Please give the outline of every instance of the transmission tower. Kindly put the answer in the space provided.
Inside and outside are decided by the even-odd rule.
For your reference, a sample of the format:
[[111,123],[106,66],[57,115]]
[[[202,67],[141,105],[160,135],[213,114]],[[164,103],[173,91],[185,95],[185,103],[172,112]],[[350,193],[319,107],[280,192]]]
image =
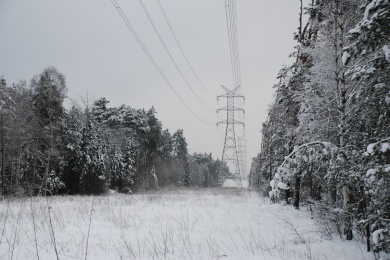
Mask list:
[[247,168],[246,170],[247,162],[247,142],[245,136],[245,129],[244,131],[244,135],[242,136],[238,136],[237,139],[237,143],[238,153],[240,168],[240,172],[243,179],[246,180],[247,174]]
[[[218,185],[221,186],[226,179],[231,179],[236,182],[239,187],[242,187],[241,176],[241,172],[238,146],[236,140],[235,125],[239,124],[244,125],[244,123],[240,121],[235,120],[235,116],[237,112],[245,112],[244,109],[240,108],[236,105],[235,100],[240,98],[244,99],[244,97],[236,93],[240,86],[238,86],[231,90],[223,86],[222,87],[226,93],[226,94],[218,96],[217,99],[222,98],[226,98],[226,107],[221,108],[217,110],[217,114],[220,111],[226,111],[226,120],[218,122],[217,125],[222,124],[226,124],[226,129],[224,145],[218,179]],[[229,169],[229,170],[222,169],[225,162]]]

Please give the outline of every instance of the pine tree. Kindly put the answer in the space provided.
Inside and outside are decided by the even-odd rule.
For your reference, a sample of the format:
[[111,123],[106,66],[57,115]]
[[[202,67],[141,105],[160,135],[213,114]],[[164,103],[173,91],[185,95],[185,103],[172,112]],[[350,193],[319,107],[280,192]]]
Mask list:
[[92,116],[93,116],[97,123],[107,123],[108,118],[110,117],[109,110],[106,105],[110,102],[104,98],[102,98],[94,102],[94,105],[92,109]]
[[1,138],[1,178],[2,186],[1,188],[3,196],[5,193],[5,180],[6,182],[5,174],[5,170],[6,162],[5,158],[6,142],[6,126],[5,128],[6,123],[5,121],[8,114],[12,113],[13,107],[13,101],[10,94],[10,90],[6,85],[6,81],[3,77],[0,80],[0,116]]
[[184,167],[183,182],[185,186],[189,186],[190,185],[191,173],[190,168],[188,162],[188,158],[187,143],[183,133],[183,129],[179,129],[173,134],[172,138],[173,142],[173,151],[176,158],[181,162]]
[[7,115],[6,125],[6,129],[12,129],[12,131],[6,131],[7,137],[7,142],[8,146],[6,150],[8,155],[8,169],[11,174],[8,177],[10,192],[15,193],[19,195],[23,195],[23,193],[34,194],[35,192],[37,177],[35,173],[36,158],[39,158],[37,143],[33,141],[35,138],[36,129],[38,128],[37,123],[37,118],[33,110],[32,97],[31,92],[27,87],[26,82],[21,81],[9,88],[11,97],[13,101],[13,105],[12,114]]
[[172,138],[173,142],[173,150],[174,156],[178,159],[186,159],[188,153],[187,148],[187,143],[183,133],[183,129],[179,129],[173,134]]
[[128,188],[134,184],[134,178],[136,170],[136,165],[137,148],[134,141],[130,138],[127,142],[124,153],[123,160],[122,159],[123,168],[125,179],[125,184]]
[[83,127],[83,116],[81,111],[74,105],[66,115],[65,120],[62,136],[64,145],[64,156],[62,164],[63,170],[63,179],[65,183],[66,188],[69,194],[78,194],[81,192],[80,188],[81,170],[80,163],[81,165],[82,152],[81,147],[82,141]]
[[159,154],[164,160],[169,159],[172,157],[173,149],[173,142],[172,137],[168,129],[162,131],[161,136],[159,139],[159,149],[158,147]]
[[[349,31],[347,36],[350,41],[348,46],[343,49],[343,62],[349,66],[347,73],[355,85],[354,90],[351,94],[351,99],[358,107],[356,114],[351,123],[353,127],[352,137],[359,156],[355,156],[354,165],[355,178],[359,180],[358,189],[361,195],[357,201],[357,210],[354,217],[360,219],[359,226],[365,233],[368,249],[370,249],[370,232],[375,236],[372,242],[373,249],[377,254],[381,251],[390,252],[390,244],[386,242],[389,237],[388,232],[380,232],[389,228],[388,222],[382,220],[389,214],[387,208],[389,204],[388,189],[388,179],[385,170],[389,162],[389,152],[387,148],[390,135],[389,125],[390,121],[390,110],[389,106],[390,94],[389,90],[390,80],[390,47],[389,43],[390,31],[388,24],[390,20],[390,1],[365,1],[365,3],[361,19],[357,22],[356,26]],[[379,235],[383,237],[383,241],[376,239]],[[361,161],[365,162],[362,166]]]
[[151,151],[149,152],[154,154],[157,150],[158,145],[160,136],[161,136],[161,130],[162,128],[160,120],[159,122],[156,116],[157,112],[155,108],[153,107],[147,111],[147,121],[148,129],[149,131],[147,133],[148,149]]
[[64,115],[63,103],[67,89],[66,86],[65,77],[53,67],[48,67],[40,75],[36,76],[32,79],[31,84],[33,91],[33,102],[38,121],[39,129],[37,132],[41,155],[42,155],[39,159],[43,165],[40,170],[42,178],[41,192],[46,193],[48,186],[47,181],[50,173],[53,171],[57,173],[59,172],[59,165],[61,149],[60,140],[60,132]]
[[108,176],[104,173],[106,173],[107,153],[106,147],[101,133],[90,115],[89,109],[87,108],[85,113],[86,115],[86,122],[84,127],[82,131],[81,146],[80,145],[81,151],[80,171],[81,175],[81,192],[84,194],[101,194],[105,192],[107,188],[107,184],[109,181]]

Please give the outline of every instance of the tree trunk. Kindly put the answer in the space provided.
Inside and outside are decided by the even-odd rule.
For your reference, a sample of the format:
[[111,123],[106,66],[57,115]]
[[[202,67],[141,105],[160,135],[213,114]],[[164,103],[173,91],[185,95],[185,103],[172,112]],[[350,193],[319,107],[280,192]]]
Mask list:
[[350,212],[349,207],[350,198],[348,192],[348,186],[346,185],[345,184],[342,188],[343,199],[344,217],[344,235],[346,236],[346,240],[352,240],[353,236],[352,229],[352,224]]
[[[341,151],[346,145],[346,141],[345,139],[347,123],[346,114],[347,92],[347,87],[345,81],[345,67],[342,60],[342,57],[344,45],[344,25],[343,0],[333,0],[334,28],[334,52],[335,58],[335,75],[336,85],[335,89],[339,115],[339,147]],[[353,237],[352,228],[351,229],[352,224],[351,215],[349,211],[349,201],[348,188],[345,183],[342,188],[343,199],[344,219],[344,232],[347,240],[352,240]],[[342,153],[341,156],[345,159],[345,154]]]
[[312,171],[312,167],[311,163],[309,163],[308,170],[308,176],[309,186],[309,190],[310,198],[312,199],[314,198],[313,189],[313,184]]
[[285,200],[286,204],[290,204],[291,202],[291,189],[289,183],[288,185],[288,189],[285,190]]
[[301,178],[301,174],[299,171],[298,173],[294,175],[294,201],[293,206],[297,209],[299,209],[300,197],[300,192]]
[[329,207],[334,207],[336,200],[337,196],[336,183],[336,178],[333,171],[328,171],[327,190],[328,188],[328,201]]

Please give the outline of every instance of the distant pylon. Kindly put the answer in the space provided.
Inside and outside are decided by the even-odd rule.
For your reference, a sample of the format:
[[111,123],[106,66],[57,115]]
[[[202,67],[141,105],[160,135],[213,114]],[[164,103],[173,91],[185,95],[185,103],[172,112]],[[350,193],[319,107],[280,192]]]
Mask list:
[[[235,99],[244,97],[235,93],[241,87],[237,85],[234,89],[230,90],[223,86],[222,87],[226,93],[226,94],[218,96],[217,99],[222,98],[226,98],[227,101],[226,106],[217,110],[217,114],[220,111],[226,111],[226,120],[218,122],[217,125],[222,124],[226,124],[226,129],[224,145],[222,156],[221,165],[219,170],[218,183],[221,187],[226,179],[231,179],[235,181],[239,187],[242,187],[241,176],[241,171],[238,148],[236,140],[235,128],[234,126],[238,124],[244,125],[244,122],[242,122],[235,120],[235,116],[236,112],[245,112],[244,109],[240,108],[235,105]],[[228,171],[223,168],[224,162],[229,167]]]
[[247,163],[247,159],[246,161],[247,155],[247,142],[245,136],[245,129],[244,132],[243,136],[238,136],[237,139],[237,143],[238,153],[240,168],[240,172],[243,179],[246,180],[247,174],[247,168],[246,170]]

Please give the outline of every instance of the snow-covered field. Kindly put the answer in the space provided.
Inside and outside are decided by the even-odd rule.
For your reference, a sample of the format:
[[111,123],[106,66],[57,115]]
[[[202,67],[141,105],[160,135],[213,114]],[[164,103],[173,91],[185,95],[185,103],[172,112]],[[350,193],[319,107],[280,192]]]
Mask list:
[[298,211],[289,206],[283,206],[279,204],[270,204],[267,199],[261,197],[255,192],[243,189],[232,188],[198,189],[171,191],[161,191],[157,193],[129,195],[116,194],[96,197],[82,196],[70,196],[45,198],[39,197],[0,201],[0,259],[39,259],[57,259],[56,250],[59,259],[272,259],[373,259],[373,254],[365,252],[365,245],[355,241],[344,241],[336,237],[331,240],[327,240],[321,237],[321,233],[305,209]]

